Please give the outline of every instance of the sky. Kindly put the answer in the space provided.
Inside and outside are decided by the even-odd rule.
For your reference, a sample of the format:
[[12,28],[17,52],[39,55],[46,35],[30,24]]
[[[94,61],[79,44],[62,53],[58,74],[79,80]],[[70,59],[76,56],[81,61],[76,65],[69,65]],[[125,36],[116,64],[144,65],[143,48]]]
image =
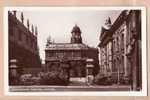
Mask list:
[[[76,23],[80,28],[82,33],[81,34],[83,42],[83,43],[88,45],[92,47],[97,47],[97,46],[99,42],[99,38],[101,30],[101,27],[105,25],[104,24],[107,18],[110,17],[112,22],[113,23],[119,15],[121,11],[119,10],[96,10],[51,10],[41,11],[43,10],[37,11],[39,10],[33,11],[29,11],[23,10],[24,18],[24,23],[26,27],[27,25],[25,24],[27,24],[26,20],[29,19],[30,25],[31,26],[32,24],[38,28],[38,44],[40,52],[40,57],[44,62],[45,58],[45,47],[47,38],[50,36],[53,38],[56,43],[70,43],[71,35],[71,31],[72,29],[75,25]],[[21,15],[20,11],[17,11],[17,16],[19,20]]]

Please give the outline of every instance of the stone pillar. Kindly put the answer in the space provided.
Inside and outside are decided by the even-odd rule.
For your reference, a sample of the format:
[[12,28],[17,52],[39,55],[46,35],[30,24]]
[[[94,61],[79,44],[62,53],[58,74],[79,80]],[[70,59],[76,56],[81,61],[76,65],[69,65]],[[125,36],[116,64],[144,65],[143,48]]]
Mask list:
[[132,76],[133,84],[132,82],[133,87],[133,91],[134,89],[136,92],[137,86],[137,66],[138,68],[137,61],[137,43],[135,43],[134,47],[135,45],[134,50],[134,51],[132,55],[133,55],[133,59],[132,66],[133,68],[132,73],[133,75]]
[[139,47],[140,41],[139,43],[140,38],[141,37],[139,37],[141,33],[140,31],[140,27],[138,27],[138,24],[140,24],[140,22],[138,22],[137,17],[141,16],[139,15],[141,14],[137,11],[134,11],[133,14],[132,18],[133,22],[132,21],[133,28],[131,29],[132,35],[131,44],[133,48],[132,56],[133,58],[132,67],[133,65],[133,71],[132,69],[133,77],[132,75],[133,85],[132,83],[133,87],[133,90],[137,91],[138,90],[142,89],[141,85],[142,83],[140,79],[141,75],[140,71],[142,70],[140,69],[141,65],[140,62],[141,64],[140,57],[141,57],[140,54],[140,45]]
[[13,60],[10,60],[9,73],[9,85],[17,85],[19,80],[18,81],[19,77],[18,79],[19,76],[18,71],[17,60],[15,59],[11,59]]
[[87,79],[87,84],[89,85],[93,84],[94,77],[93,72],[94,65],[93,64],[93,59],[87,59],[86,62],[87,62],[86,69],[86,79],[87,77],[86,81]]

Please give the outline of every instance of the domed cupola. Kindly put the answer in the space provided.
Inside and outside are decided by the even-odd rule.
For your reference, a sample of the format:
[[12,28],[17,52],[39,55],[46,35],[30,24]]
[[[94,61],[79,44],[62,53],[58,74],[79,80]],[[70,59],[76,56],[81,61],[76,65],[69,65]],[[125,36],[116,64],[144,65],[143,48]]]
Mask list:
[[79,27],[76,25],[75,25],[72,30],[71,32],[72,36],[71,39],[71,43],[82,43],[81,31]]

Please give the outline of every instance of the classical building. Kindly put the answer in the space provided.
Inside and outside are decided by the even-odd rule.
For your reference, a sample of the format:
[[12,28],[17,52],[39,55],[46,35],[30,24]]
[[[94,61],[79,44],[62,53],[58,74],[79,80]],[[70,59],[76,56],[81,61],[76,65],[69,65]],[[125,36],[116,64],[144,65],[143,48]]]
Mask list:
[[59,67],[61,70],[61,68],[65,69],[66,67],[68,70],[67,74],[68,73],[70,77],[85,77],[86,75],[86,61],[88,58],[93,59],[94,63],[93,75],[96,75],[98,72],[99,67],[98,56],[98,49],[90,47],[82,43],[81,31],[79,27],[76,24],[71,31],[72,36],[71,39],[71,43],[56,43],[48,42],[48,44],[46,46],[45,52],[46,56],[45,61],[46,66],[49,71],[55,70],[59,70]]
[[[114,83],[120,84],[125,83],[131,83],[132,86],[134,90],[139,89],[137,90],[141,89],[142,82],[141,75],[142,70],[141,67],[141,11],[139,10],[125,10],[121,12],[121,13],[114,23],[108,28],[106,28],[102,27],[102,29],[100,37],[100,45],[99,43],[100,51],[100,72],[102,72],[106,75],[111,76],[114,81]],[[112,21],[108,21],[109,23]]]
[[[41,63],[40,59],[38,46],[37,41],[37,37],[38,33],[37,31],[37,27],[34,28],[32,24],[31,28],[31,32],[30,30],[30,27],[29,20],[27,20],[27,28],[24,24],[24,17],[22,12],[21,15],[21,22],[16,16],[17,11],[9,11],[8,14],[8,29],[9,47],[9,63],[11,60],[15,60],[17,65],[19,68],[19,69],[23,70],[27,68],[37,68],[41,67]],[[32,74],[35,71],[31,71]],[[10,62],[9,65],[10,67]]]
[[101,28],[100,43],[99,45],[100,49],[99,48],[100,56],[99,60],[100,68],[100,73],[104,74],[106,76],[111,76],[112,72],[112,34],[109,33],[109,30],[111,26],[111,21],[109,17],[106,21],[105,26]]

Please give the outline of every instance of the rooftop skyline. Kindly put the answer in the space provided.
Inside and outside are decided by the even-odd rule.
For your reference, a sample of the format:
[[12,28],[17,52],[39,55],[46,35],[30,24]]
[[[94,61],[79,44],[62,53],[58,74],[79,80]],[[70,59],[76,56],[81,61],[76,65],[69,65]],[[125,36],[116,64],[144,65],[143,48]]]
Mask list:
[[[45,60],[45,49],[47,38],[50,36],[54,39],[56,43],[70,43],[71,35],[72,28],[76,25],[77,25],[80,27],[82,34],[81,32],[82,39],[84,44],[94,47],[98,47],[97,46],[99,42],[99,38],[101,30],[101,27],[104,26],[105,22],[109,16],[112,22],[113,23],[119,15],[121,11],[119,10],[77,10],[72,10],[74,11],[68,10],[62,10],[52,11],[54,10],[38,11],[25,11],[24,9],[23,13],[24,17],[24,23],[26,27],[27,25],[27,19],[29,19],[30,26],[32,26],[32,24],[38,28],[38,43],[40,54],[41,59],[44,60]],[[21,20],[20,15],[21,17],[21,11],[17,11],[17,17],[20,21]]]

